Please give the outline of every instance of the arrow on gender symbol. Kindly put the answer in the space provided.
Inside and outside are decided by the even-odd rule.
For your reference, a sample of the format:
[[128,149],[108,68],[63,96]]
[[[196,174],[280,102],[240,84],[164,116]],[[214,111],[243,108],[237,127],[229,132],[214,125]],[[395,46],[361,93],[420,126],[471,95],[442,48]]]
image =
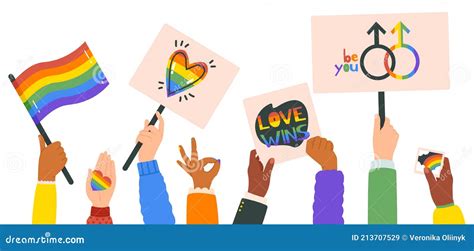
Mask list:
[[367,32],[369,35],[373,32],[374,34],[374,44],[377,45],[379,44],[379,31],[383,33],[381,34],[385,34],[386,33],[385,29],[382,29],[384,28],[377,23],[379,22],[375,22]]
[[403,32],[410,33],[410,31],[407,26],[400,21],[401,22],[398,22],[392,30],[391,33],[393,34],[397,32],[398,32],[398,44],[401,45],[403,44]]

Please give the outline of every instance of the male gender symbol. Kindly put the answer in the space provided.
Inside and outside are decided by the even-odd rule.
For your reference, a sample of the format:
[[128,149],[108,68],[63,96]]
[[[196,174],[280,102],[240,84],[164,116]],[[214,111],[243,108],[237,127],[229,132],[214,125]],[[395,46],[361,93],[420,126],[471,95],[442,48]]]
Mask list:
[[386,52],[385,59],[384,63],[386,68],[388,68],[388,56],[390,56],[392,64],[389,69],[392,73],[395,68],[396,62],[395,57],[392,51],[386,46],[379,43],[379,32],[382,32],[384,35],[386,32],[376,21],[366,33],[370,35],[373,31],[374,35],[374,44],[366,48],[361,55],[360,64],[362,72],[369,78],[373,80],[382,80],[390,76],[389,70],[388,72],[380,76],[376,76],[368,72],[366,68],[364,63],[367,53],[373,49],[382,49]]
[[417,71],[419,67],[420,63],[419,55],[418,54],[416,50],[411,45],[403,43],[403,32],[410,33],[410,30],[401,22],[400,22],[392,29],[391,33],[393,34],[398,31],[398,43],[392,46],[390,49],[391,52],[399,48],[405,48],[411,51],[413,54],[415,58],[415,65],[412,71],[409,73],[405,75],[400,75],[393,72],[393,68],[389,68],[388,59],[389,53],[386,53],[384,61],[384,65],[386,70],[391,77],[401,80],[407,79],[413,76]]

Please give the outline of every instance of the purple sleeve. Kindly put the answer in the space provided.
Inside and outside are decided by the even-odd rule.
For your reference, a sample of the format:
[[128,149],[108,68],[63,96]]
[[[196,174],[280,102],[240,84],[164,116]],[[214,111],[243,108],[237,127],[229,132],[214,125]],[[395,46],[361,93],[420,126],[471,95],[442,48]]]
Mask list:
[[341,171],[333,170],[328,171],[319,171],[316,175],[315,193],[313,207],[313,224],[344,224],[343,213],[344,176]]

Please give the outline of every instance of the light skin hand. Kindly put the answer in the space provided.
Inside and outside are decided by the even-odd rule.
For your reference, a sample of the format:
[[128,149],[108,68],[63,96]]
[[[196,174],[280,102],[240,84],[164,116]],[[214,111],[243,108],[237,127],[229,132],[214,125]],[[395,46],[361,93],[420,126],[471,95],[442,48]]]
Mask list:
[[248,169],[248,178],[249,182],[248,189],[248,193],[250,193],[261,197],[265,197],[269,188],[271,177],[271,175],[275,162],[274,158],[270,158],[267,162],[264,169],[263,165],[258,156],[255,149],[250,152],[249,166]]
[[156,115],[158,119],[158,128],[152,125],[149,125],[149,121],[145,119],[144,125],[144,129],[140,131],[137,138],[137,142],[141,142],[143,144],[139,152],[138,157],[140,162],[145,162],[150,161],[155,159],[155,155],[162,141],[164,133],[164,121],[160,113],[156,112]]
[[432,171],[428,168],[424,169],[425,176],[428,183],[432,199],[436,206],[442,206],[454,203],[453,198],[453,179],[450,167],[449,159],[446,157],[444,158],[443,167],[439,178],[434,177]]
[[94,191],[91,186],[91,183],[93,174],[93,170],[89,169],[88,171],[88,175],[86,183],[86,192],[89,199],[92,203],[93,207],[103,208],[108,207],[116,186],[116,181],[115,164],[111,157],[107,152],[100,153],[100,155],[94,170],[98,170],[105,176],[110,178],[111,184],[109,188],[104,190],[98,191]]
[[56,175],[60,172],[67,162],[67,158],[64,150],[61,146],[61,142],[55,142],[47,146],[43,137],[39,134],[40,155],[39,159],[38,174],[38,181],[55,181]]
[[393,155],[397,145],[399,137],[399,135],[392,125],[390,119],[386,117],[385,122],[383,128],[380,128],[380,118],[377,114],[374,119],[373,142],[373,148],[376,160],[393,160]]
[[306,150],[307,154],[321,166],[322,170],[337,170],[337,157],[334,151],[334,146],[332,142],[324,138],[318,136],[308,139],[306,146]]
[[[205,188],[210,189],[213,180],[219,172],[220,168],[220,160],[214,159],[216,158],[206,157],[202,159],[199,159],[197,149],[197,145],[196,141],[193,137],[191,140],[191,158],[188,157],[184,149],[180,144],[179,150],[182,157],[183,161],[177,160],[177,164],[191,176],[194,184],[194,188]],[[213,167],[209,171],[205,171],[204,168],[207,164],[213,164]]]

